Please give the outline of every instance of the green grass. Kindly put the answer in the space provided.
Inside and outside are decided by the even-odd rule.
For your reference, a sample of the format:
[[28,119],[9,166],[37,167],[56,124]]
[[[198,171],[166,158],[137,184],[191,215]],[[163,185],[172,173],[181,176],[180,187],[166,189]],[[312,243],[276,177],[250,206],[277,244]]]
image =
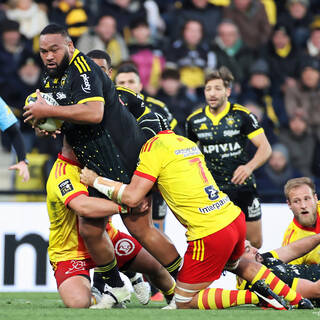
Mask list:
[[275,310],[263,310],[254,306],[243,306],[222,310],[161,310],[160,308],[166,304],[163,302],[152,302],[146,306],[141,306],[135,299],[128,305],[127,309],[95,310],[83,309],[68,309],[64,307],[57,293],[35,293],[25,292],[6,293],[2,292],[0,295],[0,320],[53,320],[62,319],[71,320],[75,319],[80,320],[149,320],[164,320],[168,319],[173,320],[200,320],[204,319],[243,320],[254,319],[263,320],[267,319],[278,320],[305,320],[320,319],[320,309],[310,310],[277,311]]

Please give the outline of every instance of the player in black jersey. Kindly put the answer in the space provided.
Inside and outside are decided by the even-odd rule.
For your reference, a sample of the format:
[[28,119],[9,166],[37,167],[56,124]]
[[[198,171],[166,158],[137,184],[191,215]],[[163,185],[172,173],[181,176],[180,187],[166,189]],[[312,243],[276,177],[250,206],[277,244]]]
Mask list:
[[[247,237],[255,247],[261,248],[262,242],[261,213],[260,203],[257,196],[255,181],[253,171],[266,162],[271,154],[271,148],[267,139],[254,114],[244,107],[237,104],[233,104],[228,101],[231,91],[231,85],[233,77],[229,70],[222,66],[219,70],[215,70],[206,77],[204,93],[207,102],[206,106],[197,110],[187,118],[186,127],[186,133],[188,138],[199,143],[202,152],[204,153],[207,165],[219,187],[223,191],[228,194],[231,200],[242,209],[246,216],[247,232]],[[245,150],[249,139],[258,149],[255,154],[250,160]]]
[[[249,241],[246,241],[245,252],[242,257],[247,259],[254,260],[263,264],[275,274],[279,278],[304,297],[311,300],[315,307],[320,307],[320,268],[319,264],[308,265],[304,264],[300,265],[292,264],[288,263],[306,254],[311,251],[320,244],[320,234],[316,234],[296,241],[291,243],[286,246],[261,254],[258,251],[258,249],[252,246]],[[246,289],[250,286],[245,280],[239,279],[237,285],[238,289]]]
[[[52,117],[65,120],[62,130],[68,142],[72,147],[80,163],[102,173],[106,176],[121,181],[129,181],[136,165],[140,148],[145,141],[145,137],[132,114],[122,106],[115,88],[112,82],[96,64],[75,48],[66,30],[59,25],[51,24],[44,28],[40,35],[40,55],[44,64],[46,71],[43,77],[41,91],[49,93],[59,102],[59,106],[52,107],[45,102],[38,92],[38,98],[36,102],[25,107],[25,121],[36,120],[47,117]],[[181,259],[172,243],[162,234],[153,227],[148,215],[141,215],[137,216],[127,215],[123,220],[130,233],[166,267],[176,266]],[[95,249],[94,241],[86,244],[94,260],[94,253]],[[104,225],[97,221],[90,227],[104,231]],[[83,228],[84,236],[90,237],[89,224],[87,228]],[[107,248],[108,243],[103,247]]]

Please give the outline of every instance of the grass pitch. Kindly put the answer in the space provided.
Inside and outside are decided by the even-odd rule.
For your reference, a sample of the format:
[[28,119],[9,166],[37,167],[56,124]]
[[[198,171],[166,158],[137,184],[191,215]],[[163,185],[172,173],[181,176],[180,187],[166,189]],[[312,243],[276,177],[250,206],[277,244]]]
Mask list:
[[134,297],[126,309],[97,310],[83,309],[68,309],[64,307],[57,293],[42,293],[18,292],[10,293],[0,292],[0,320],[55,320],[60,319],[75,320],[168,320],[200,320],[204,319],[243,320],[253,319],[264,320],[270,319],[275,320],[281,319],[292,320],[320,320],[320,309],[308,310],[295,310],[289,311],[263,310],[252,305],[235,307],[223,310],[161,310],[161,307],[167,305],[163,302],[152,302],[145,306],[140,305]]

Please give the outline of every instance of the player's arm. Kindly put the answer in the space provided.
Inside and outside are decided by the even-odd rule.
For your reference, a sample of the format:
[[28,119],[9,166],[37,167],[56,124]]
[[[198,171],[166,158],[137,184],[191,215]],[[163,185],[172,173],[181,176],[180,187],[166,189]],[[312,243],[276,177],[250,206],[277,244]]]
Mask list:
[[67,106],[52,106],[46,103],[45,99],[41,97],[39,89],[37,92],[37,98],[36,102],[28,105],[24,106],[25,111],[23,115],[25,118],[24,122],[50,117],[77,123],[82,123],[93,124],[100,123],[102,120],[104,112],[104,102],[102,98],[100,102],[97,96],[97,101],[87,101],[83,103],[76,104]]
[[128,211],[127,207],[119,205],[112,201],[105,199],[93,197],[90,197],[84,194],[80,194],[80,195],[74,198],[68,203],[68,207],[73,210],[79,215],[85,217],[93,218],[97,218],[109,216],[119,213],[127,213]]
[[129,185],[99,176],[93,171],[87,168],[83,168],[81,172],[80,177],[81,182],[87,185],[95,188],[99,191],[107,196],[107,197],[120,204],[124,204],[130,207],[136,207],[140,204],[147,194],[152,188],[154,184],[154,182],[146,178],[135,175],[133,176]]
[[264,132],[261,133],[251,138],[251,142],[255,145],[257,149],[253,157],[249,162],[244,165],[239,166],[234,172],[233,177],[231,181],[235,184],[243,184],[247,178],[251,175],[253,171],[257,169],[267,161],[271,155],[272,150],[270,145],[266,137]]
[[281,260],[286,263],[287,263],[300,257],[306,254],[312,250],[318,245],[320,244],[320,234],[316,234],[293,242],[283,247],[277,248],[279,249],[274,250],[277,254],[280,260]]

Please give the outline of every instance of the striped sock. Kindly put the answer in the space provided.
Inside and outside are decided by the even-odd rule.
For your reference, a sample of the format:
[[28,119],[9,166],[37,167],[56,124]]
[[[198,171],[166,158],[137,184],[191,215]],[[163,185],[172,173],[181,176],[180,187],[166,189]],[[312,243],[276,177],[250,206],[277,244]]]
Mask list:
[[168,265],[166,266],[165,267],[170,274],[175,280],[176,278],[178,273],[182,260],[181,256],[178,256],[177,258]]
[[254,278],[251,283],[253,284],[257,281],[263,279],[264,279],[267,284],[269,285],[271,290],[275,293],[280,296],[282,296],[292,305],[297,305],[298,303],[302,298],[300,294],[296,292],[281,280],[267,268],[265,266],[261,266],[260,270],[258,272]]
[[246,304],[258,304],[259,300],[256,294],[251,292],[248,290],[229,290],[218,288],[207,288],[199,292],[198,299],[198,309],[223,309],[235,306]]
[[167,292],[160,290],[165,297],[167,302],[167,303],[171,303],[170,302],[172,299],[174,295],[174,292],[176,284],[175,281],[173,285],[168,291],[165,291]]

